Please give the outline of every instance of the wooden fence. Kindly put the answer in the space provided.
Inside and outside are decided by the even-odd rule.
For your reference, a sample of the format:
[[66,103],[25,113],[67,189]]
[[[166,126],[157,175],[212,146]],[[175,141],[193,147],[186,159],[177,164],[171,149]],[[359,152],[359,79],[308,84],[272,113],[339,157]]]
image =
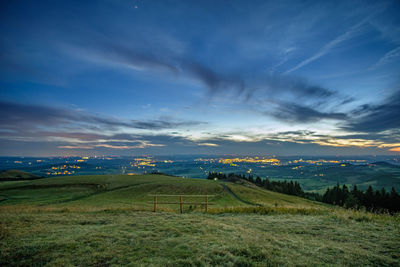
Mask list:
[[[209,202],[207,198],[215,196],[213,195],[149,195],[154,197],[153,201],[154,211],[155,213],[157,210],[157,205],[164,204],[179,204],[180,208],[180,213],[183,213],[183,205],[204,205],[206,213],[208,210],[208,206],[210,205],[214,205],[214,203]],[[204,197],[206,201],[202,202],[183,202],[183,197]],[[179,197],[179,201],[173,201],[161,202],[157,199],[160,197]]]

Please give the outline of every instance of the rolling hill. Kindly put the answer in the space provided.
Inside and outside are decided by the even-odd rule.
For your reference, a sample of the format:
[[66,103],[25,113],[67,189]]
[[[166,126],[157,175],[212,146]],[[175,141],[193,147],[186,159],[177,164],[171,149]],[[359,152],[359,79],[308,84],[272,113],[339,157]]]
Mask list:
[[[45,206],[79,208],[84,208],[88,207],[101,209],[103,206],[119,208],[135,207],[141,210],[151,210],[152,204],[148,202],[154,200],[150,195],[156,194],[161,195],[212,195],[208,198],[215,208],[250,206],[271,206],[313,208],[323,208],[322,204],[297,197],[282,194],[262,189],[247,183],[234,183],[196,179],[189,179],[160,175],[97,175],[93,176],[80,176],[48,178],[32,181],[4,182],[0,184],[0,196],[7,199],[0,204],[5,205],[28,204],[32,206]],[[184,201],[193,202],[204,201],[203,198],[184,196]],[[160,197],[160,201],[177,201],[178,197]],[[159,208],[166,208],[173,207],[173,205],[167,205]]]
[[30,180],[39,179],[40,177],[34,174],[18,170],[8,170],[0,172],[0,181],[4,181],[23,180]]
[[[0,266],[44,265],[57,266],[73,265],[78,266],[140,265],[153,266],[197,266],[212,265],[235,266],[306,265],[352,265],[356,262],[361,265],[400,265],[400,255],[398,249],[400,242],[399,216],[379,215],[365,212],[344,210],[297,197],[272,192],[242,181],[237,183],[184,178],[158,175],[98,175],[49,178],[27,181],[9,181],[0,183]],[[179,205],[173,204],[159,205],[159,212],[153,213],[152,194],[163,195],[183,195],[183,201],[190,202],[204,201],[203,197],[191,197],[186,195],[210,195],[209,201],[214,203],[206,214],[200,205],[184,205],[184,214],[179,214]],[[159,201],[176,202],[178,197],[159,197]]]

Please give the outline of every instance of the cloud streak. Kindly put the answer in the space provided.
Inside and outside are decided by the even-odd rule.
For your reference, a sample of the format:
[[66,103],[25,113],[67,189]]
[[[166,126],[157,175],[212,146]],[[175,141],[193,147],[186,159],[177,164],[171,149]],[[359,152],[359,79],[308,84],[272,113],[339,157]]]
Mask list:
[[104,117],[97,115],[93,115],[82,111],[70,109],[36,105],[0,101],[0,112],[2,115],[0,118],[1,129],[11,131],[36,131],[43,127],[50,127],[55,128],[68,126],[80,128],[84,128],[99,127],[104,130],[115,130],[119,128],[123,128],[147,130],[154,130],[173,129],[183,127],[190,127],[203,124],[205,122],[193,121],[185,121],[163,120],[162,119],[145,121],[137,120],[123,120],[110,117]]
[[373,70],[389,63],[395,60],[399,57],[400,57],[400,46],[392,50],[391,50],[388,52],[382,57],[373,65],[369,68],[369,70]]
[[368,16],[368,17],[362,20],[356,24],[351,27],[351,28],[341,35],[337,37],[323,46],[317,53],[301,62],[294,67],[290,69],[285,72],[287,74],[291,73],[309,64],[318,59],[331,52],[335,47],[344,42],[352,38],[360,32],[362,26],[372,18],[374,16]]

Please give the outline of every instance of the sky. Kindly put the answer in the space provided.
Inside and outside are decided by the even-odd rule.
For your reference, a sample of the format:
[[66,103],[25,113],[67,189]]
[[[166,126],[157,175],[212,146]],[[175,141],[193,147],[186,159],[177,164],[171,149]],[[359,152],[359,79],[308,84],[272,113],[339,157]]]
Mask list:
[[284,1],[213,1],[125,0],[69,1],[25,1],[3,0],[0,7],[0,156],[132,155],[221,154],[254,155],[400,155],[400,1]]

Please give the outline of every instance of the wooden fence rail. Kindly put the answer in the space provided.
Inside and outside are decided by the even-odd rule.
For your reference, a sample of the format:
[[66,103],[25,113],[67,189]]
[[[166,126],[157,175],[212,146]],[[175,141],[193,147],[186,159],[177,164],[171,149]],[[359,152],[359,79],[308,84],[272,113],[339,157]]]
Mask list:
[[[208,199],[209,197],[213,197],[214,195],[166,195],[161,194],[159,195],[149,195],[154,197],[153,202],[153,208],[155,213],[157,210],[157,205],[164,204],[179,204],[180,208],[180,213],[183,213],[183,204],[194,205],[203,205],[205,206],[205,210],[207,213],[208,209],[209,204],[210,205],[214,205],[214,203],[209,202]],[[183,202],[183,197],[205,197],[205,202]],[[169,202],[160,202],[158,201],[158,197],[179,197],[179,202],[167,201]]]

